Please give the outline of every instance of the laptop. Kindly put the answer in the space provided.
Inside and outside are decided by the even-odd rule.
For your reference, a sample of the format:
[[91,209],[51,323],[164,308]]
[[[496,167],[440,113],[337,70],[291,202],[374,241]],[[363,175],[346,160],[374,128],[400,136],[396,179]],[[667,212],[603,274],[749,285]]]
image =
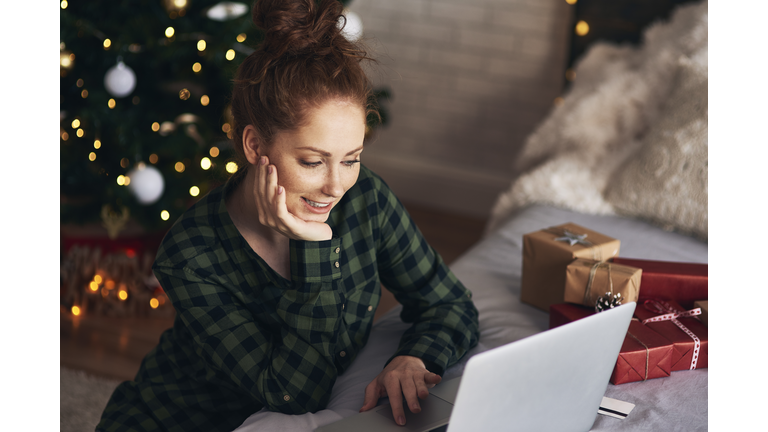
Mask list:
[[600,313],[475,355],[468,360],[462,376],[444,381],[432,388],[427,399],[419,401],[423,411],[414,415],[405,406],[406,426],[399,426],[395,423],[389,403],[318,428],[316,432],[413,432],[444,431],[447,424],[447,432],[480,431],[515,431],[586,432],[592,428],[635,308],[635,303],[628,303]]

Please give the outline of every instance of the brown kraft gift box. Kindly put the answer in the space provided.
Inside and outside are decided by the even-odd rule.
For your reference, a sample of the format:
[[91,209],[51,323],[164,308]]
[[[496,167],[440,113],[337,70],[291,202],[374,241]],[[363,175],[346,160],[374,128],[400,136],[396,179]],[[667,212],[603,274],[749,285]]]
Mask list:
[[621,294],[621,303],[637,302],[639,293],[642,270],[635,267],[628,266],[581,258],[578,258],[568,265],[566,269],[566,280],[564,296],[565,302],[594,307],[598,298],[609,292],[613,294]]
[[563,303],[565,286],[566,268],[575,258],[585,258],[600,261],[606,261],[619,255],[620,241],[597,232],[572,223],[564,224],[523,235],[523,258],[521,292],[521,301],[527,303],[545,311],[549,310],[549,305]]
[[[673,343],[672,371],[708,368],[708,334],[707,327],[696,317],[679,317],[675,319],[691,332],[699,340],[699,352],[695,353],[696,342],[692,336],[682,329],[671,320],[666,320],[654,322],[646,322],[650,319],[661,317],[671,311],[682,313],[686,312],[677,302],[665,300],[661,301],[646,301],[637,305],[634,315],[650,329],[661,335]],[[657,311],[655,305],[660,305],[664,311]]]
[[[630,324],[610,379],[611,384],[620,384],[670,376],[673,347],[672,342],[640,323],[637,319],[633,318]],[[551,306],[549,328],[554,328],[594,314],[594,309],[578,305],[562,303]]]

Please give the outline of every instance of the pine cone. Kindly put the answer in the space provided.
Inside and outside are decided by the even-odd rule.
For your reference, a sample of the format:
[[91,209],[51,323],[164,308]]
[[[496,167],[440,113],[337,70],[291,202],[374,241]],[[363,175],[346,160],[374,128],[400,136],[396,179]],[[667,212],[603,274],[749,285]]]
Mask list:
[[595,309],[597,313],[601,312],[608,309],[611,309],[621,304],[621,293],[613,294],[607,291],[604,295],[598,298],[595,305]]

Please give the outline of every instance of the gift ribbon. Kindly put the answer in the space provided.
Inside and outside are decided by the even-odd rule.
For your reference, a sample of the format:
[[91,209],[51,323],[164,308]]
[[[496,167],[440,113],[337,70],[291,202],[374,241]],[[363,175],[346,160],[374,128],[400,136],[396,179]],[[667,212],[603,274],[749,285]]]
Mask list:
[[613,286],[611,274],[611,265],[607,263],[603,262],[597,262],[591,268],[583,300],[583,305],[594,306],[594,302],[590,302],[591,298],[591,290],[596,272],[599,267],[604,266],[607,268],[610,291],[611,295],[613,295]]
[[678,310],[674,308],[667,302],[655,300],[647,300],[643,303],[645,308],[653,312],[661,313],[661,315],[641,321],[644,325],[651,322],[670,321],[692,338],[694,342],[694,350],[690,367],[690,371],[696,369],[701,343],[699,338],[683,324],[676,319],[680,317],[692,317],[701,314],[701,308],[695,308],[688,311]]

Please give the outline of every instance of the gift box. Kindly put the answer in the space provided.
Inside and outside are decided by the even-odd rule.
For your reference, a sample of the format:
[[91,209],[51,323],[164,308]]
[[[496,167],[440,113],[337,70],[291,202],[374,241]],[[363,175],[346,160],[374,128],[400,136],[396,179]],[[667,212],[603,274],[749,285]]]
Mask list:
[[585,258],[600,261],[606,261],[619,255],[620,241],[572,223],[564,224],[523,235],[523,257],[521,291],[521,301],[548,312],[550,305],[563,302],[565,285],[566,268],[575,258]]
[[[620,384],[647,380],[648,379],[668,377],[671,371],[671,364],[673,352],[673,346],[671,342],[633,318],[622,346],[610,379],[611,384]],[[587,317],[595,313],[594,309],[572,304],[557,304],[550,307],[550,329]]]
[[636,305],[635,316],[649,328],[673,343],[671,371],[699,369],[708,368],[708,336],[707,327],[695,316],[700,312],[696,309],[687,311],[674,301],[656,300],[648,300]]
[[686,308],[692,308],[694,301],[708,299],[708,264],[632,259],[616,257],[611,261],[615,263],[642,268],[641,287],[638,300],[641,302],[647,300],[671,300]]
[[694,302],[694,308],[699,308],[701,309],[701,313],[699,316],[699,318],[704,325],[708,327],[708,301],[706,300],[702,300]]
[[581,258],[578,258],[568,265],[566,269],[566,277],[564,297],[565,302],[595,307],[597,300],[607,294],[612,299],[620,294],[619,298],[622,303],[637,302],[640,287],[642,270],[638,268],[624,265]]

